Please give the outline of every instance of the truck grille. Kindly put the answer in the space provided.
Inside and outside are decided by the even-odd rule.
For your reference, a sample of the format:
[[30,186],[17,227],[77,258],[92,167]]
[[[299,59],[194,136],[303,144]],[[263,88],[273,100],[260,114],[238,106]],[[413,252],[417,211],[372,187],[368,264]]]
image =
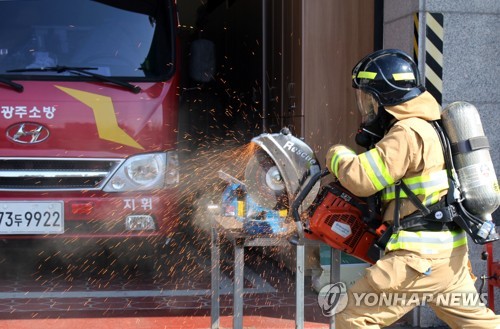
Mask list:
[[122,162],[124,160],[118,159],[90,159],[68,158],[63,159],[51,158],[0,158],[0,190],[7,191],[14,191],[79,190],[96,190],[101,188],[107,181]]

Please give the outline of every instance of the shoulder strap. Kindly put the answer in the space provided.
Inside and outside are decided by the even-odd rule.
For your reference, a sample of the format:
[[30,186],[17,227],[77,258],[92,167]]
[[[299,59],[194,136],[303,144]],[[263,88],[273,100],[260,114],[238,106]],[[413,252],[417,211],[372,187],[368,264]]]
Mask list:
[[[397,231],[401,228],[399,216],[400,216],[400,190],[402,189],[405,193],[414,206],[418,208],[421,213],[423,217],[428,217],[432,213],[422,202],[409,187],[405,184],[403,180],[401,180],[396,183],[395,192],[396,201],[395,205],[394,222],[395,230]],[[448,176],[453,175],[455,170],[453,164],[451,152],[451,149],[449,145],[449,141],[443,130],[440,126],[437,121],[432,121],[431,124],[435,130],[439,138],[442,148],[445,160],[445,165],[448,171]],[[453,188],[455,188],[455,184],[453,184]],[[450,219],[446,220],[450,222]],[[448,194],[450,195],[450,191]]]
[[[457,174],[454,165],[452,155],[452,148],[448,137],[438,121],[431,121],[431,124],[435,130],[440,140],[443,152],[445,164],[446,169],[448,173],[448,177],[453,181],[453,188],[458,191],[459,187],[459,182]],[[456,191],[452,191],[452,185],[450,188],[449,194],[451,193],[455,194]]]
[[431,212],[421,201],[407,185],[401,179],[400,183],[402,190],[407,194],[408,198],[422,213],[425,216],[429,215]]

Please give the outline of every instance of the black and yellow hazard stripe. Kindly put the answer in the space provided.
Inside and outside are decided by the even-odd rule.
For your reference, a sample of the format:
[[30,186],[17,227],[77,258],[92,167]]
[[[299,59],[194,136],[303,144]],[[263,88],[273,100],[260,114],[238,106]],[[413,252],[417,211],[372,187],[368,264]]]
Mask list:
[[413,16],[414,26],[414,30],[413,49],[413,57],[416,64],[418,65],[419,55],[418,49],[419,47],[419,39],[418,41],[419,35],[419,14],[417,13],[416,12]]
[[442,99],[443,84],[442,80],[443,76],[443,52],[444,24],[443,14],[439,13],[426,13],[425,52],[425,85],[427,89],[436,99],[441,105]]

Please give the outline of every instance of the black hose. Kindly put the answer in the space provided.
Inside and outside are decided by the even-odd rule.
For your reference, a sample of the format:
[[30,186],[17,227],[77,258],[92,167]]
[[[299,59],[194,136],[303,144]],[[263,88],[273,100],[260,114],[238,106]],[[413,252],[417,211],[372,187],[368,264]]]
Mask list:
[[312,175],[309,180],[303,188],[297,195],[292,204],[291,209],[292,215],[296,223],[301,221],[299,210],[298,210],[304,200],[315,185],[321,178],[325,176],[329,173],[328,169],[324,169]]

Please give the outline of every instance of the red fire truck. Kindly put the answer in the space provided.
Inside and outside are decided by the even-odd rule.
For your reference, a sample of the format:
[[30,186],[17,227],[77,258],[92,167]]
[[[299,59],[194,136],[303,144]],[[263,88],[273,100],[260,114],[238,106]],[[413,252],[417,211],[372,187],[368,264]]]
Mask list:
[[176,193],[179,180],[178,157],[176,152],[178,111],[177,18],[174,0],[0,0],[0,130],[0,235],[1,239],[26,238],[141,238],[164,242],[176,229],[178,217]]

